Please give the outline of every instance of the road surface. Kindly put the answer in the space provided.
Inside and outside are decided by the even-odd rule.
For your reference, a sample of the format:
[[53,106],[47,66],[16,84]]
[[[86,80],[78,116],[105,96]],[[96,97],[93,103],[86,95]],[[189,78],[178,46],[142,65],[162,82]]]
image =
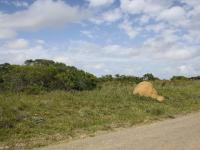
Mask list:
[[76,140],[65,144],[53,145],[42,148],[41,150],[200,150],[200,112],[195,113],[173,119],[169,119],[164,121],[154,123],[149,125],[145,125],[137,127],[127,128],[129,129],[123,129],[115,132],[99,135],[95,137],[90,137],[83,139]]

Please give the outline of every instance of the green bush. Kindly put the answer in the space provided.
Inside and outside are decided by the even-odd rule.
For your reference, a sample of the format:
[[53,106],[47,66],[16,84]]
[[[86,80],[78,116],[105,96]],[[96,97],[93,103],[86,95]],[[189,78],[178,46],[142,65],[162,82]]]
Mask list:
[[143,79],[139,77],[127,75],[121,75],[117,74],[114,76],[110,75],[106,75],[99,78],[99,81],[102,82],[116,81],[125,82],[129,82],[138,83],[142,81]]
[[61,63],[55,63],[54,61],[50,60],[37,59],[35,60],[29,60],[25,61],[25,65],[19,65],[1,64],[0,67],[0,91],[4,91],[19,92],[24,91],[30,94],[35,94],[39,93],[44,90],[48,91],[57,90],[90,90],[95,88],[97,84],[97,78],[93,75],[83,71],[71,66],[66,66],[65,64]]
[[188,80],[188,78],[184,76],[173,76],[171,79],[172,81],[177,80]]
[[159,78],[155,77],[154,76],[152,73],[147,73],[143,75],[143,80],[149,80],[154,81],[155,80],[159,80]]
[[43,90],[44,92],[44,88],[42,86],[34,85],[29,85],[25,90],[24,92],[28,94],[34,94],[32,95],[36,94],[40,94]]

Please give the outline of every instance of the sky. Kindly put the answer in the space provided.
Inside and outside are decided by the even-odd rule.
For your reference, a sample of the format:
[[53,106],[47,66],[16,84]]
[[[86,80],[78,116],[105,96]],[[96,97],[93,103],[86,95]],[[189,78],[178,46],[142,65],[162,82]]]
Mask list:
[[169,78],[174,75],[195,76],[200,75],[200,4],[199,0],[0,0],[0,63],[22,64],[26,59],[49,59],[71,65],[99,76],[107,74],[120,74],[140,76],[146,73],[152,73],[156,76],[162,78]]

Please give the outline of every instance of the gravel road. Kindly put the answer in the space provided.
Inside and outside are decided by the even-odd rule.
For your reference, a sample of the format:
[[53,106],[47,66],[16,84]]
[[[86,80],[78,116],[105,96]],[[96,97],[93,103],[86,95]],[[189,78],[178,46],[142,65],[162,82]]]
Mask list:
[[76,140],[65,144],[65,143],[57,145],[52,145],[45,147],[39,150],[200,150],[200,112],[197,113],[189,114],[188,115],[179,117],[175,119],[170,119],[146,125],[124,129],[118,131],[105,134],[98,135],[94,137],[90,137],[83,139]]

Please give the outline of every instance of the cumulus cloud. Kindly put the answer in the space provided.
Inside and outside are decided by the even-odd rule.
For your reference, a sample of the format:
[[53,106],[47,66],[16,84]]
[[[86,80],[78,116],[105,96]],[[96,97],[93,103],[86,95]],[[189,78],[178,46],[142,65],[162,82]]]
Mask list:
[[139,55],[140,54],[138,50],[130,47],[126,47],[118,45],[107,45],[103,47],[102,50],[104,53],[104,58],[105,56],[109,57],[107,56],[114,58],[121,58],[121,59],[125,58],[129,59],[127,58],[132,58]]
[[45,41],[43,40],[38,40],[35,42],[42,45],[45,44]]
[[106,11],[101,12],[103,11],[98,12],[95,14],[90,18],[89,19],[91,22],[96,24],[99,25],[106,23],[106,24],[115,23],[117,21],[118,21],[123,18],[123,13],[120,8],[113,8],[115,9],[110,9]]
[[190,59],[193,59],[200,56],[200,52],[199,51],[198,46],[190,46],[185,43],[183,43],[179,42],[179,37],[178,37],[172,33],[164,33],[161,35],[155,38],[150,39],[147,41],[145,43],[142,47],[143,51],[145,51],[148,53],[149,57],[149,58],[153,58],[161,60],[172,61],[186,61]]
[[144,0],[137,0],[139,1],[135,0],[131,1],[132,0],[121,0],[121,9],[132,14],[135,14],[143,12],[141,11],[144,10],[145,5],[146,5]]
[[184,19],[184,18],[186,14],[185,10],[181,7],[179,6],[175,6],[169,9],[167,9],[161,12],[160,16],[159,14],[159,19],[161,19],[165,21],[175,21]]
[[177,67],[179,74],[190,75],[191,73],[195,74],[196,71],[195,70],[192,66],[188,65],[182,65]]
[[114,22],[118,20],[122,17],[122,13],[120,9],[116,8],[116,9],[108,11],[102,14],[102,17],[104,21],[110,22]]
[[102,59],[128,59],[133,58],[139,55],[139,51],[135,48],[125,46],[114,44],[99,45],[99,44],[89,42],[85,41],[74,41],[70,43],[67,49],[70,50],[67,52],[71,55],[69,56],[78,56],[76,57],[82,56],[89,57],[88,61],[89,60],[95,60],[99,58]]
[[137,36],[138,32],[136,29],[134,29],[132,25],[129,21],[126,20],[120,24],[119,27],[124,30],[127,35],[131,38],[135,38]]
[[[200,33],[200,4],[195,0],[182,0],[178,3],[174,0],[165,0],[161,1],[157,0],[121,0],[120,6],[123,12],[133,17],[126,22],[132,21],[136,24],[139,22],[140,26],[139,25],[134,25],[134,28],[130,26],[130,22],[129,24],[125,22],[121,28],[125,30],[127,34],[131,37],[131,31],[136,28],[134,35],[134,31],[132,37],[143,34],[147,37],[144,40],[144,45],[141,46],[142,51],[146,53],[152,58],[168,60],[184,61],[195,58],[199,57],[200,53],[200,48],[198,45],[200,42],[200,38],[198,38]],[[141,28],[141,30],[137,30],[137,28]]]
[[144,26],[145,30],[155,32],[153,33],[158,33],[166,30],[168,27],[165,23],[158,23],[154,24],[146,25],[145,28]]
[[192,50],[191,52],[190,49],[191,48],[185,49],[184,49],[180,47],[181,48],[177,47],[173,47],[177,49],[171,49],[161,54],[160,53],[160,58],[166,58],[168,60],[185,60],[195,57],[196,51]]
[[11,29],[1,28],[0,29],[0,39],[8,39],[16,36],[16,32]]
[[[0,26],[1,32],[4,32],[3,36],[0,36],[1,38],[6,37],[6,38],[14,36],[17,33],[14,31],[23,30],[34,30],[42,28],[49,27],[61,26],[67,23],[70,23],[77,22],[84,18],[87,14],[86,12],[82,10],[78,7],[73,7],[60,0],[56,1],[50,0],[37,0],[31,5],[27,8],[28,9],[18,11],[10,14],[2,13],[0,15]],[[5,36],[6,34],[7,32],[9,36]]]
[[15,39],[17,40],[10,41],[6,43],[6,48],[13,49],[24,49],[28,47],[29,46],[29,42],[27,40],[23,39]]
[[112,4],[115,0],[85,0],[89,2],[90,7],[98,7]]
[[172,1],[170,0],[167,1],[163,0],[165,1],[153,0],[123,0],[119,1],[121,2],[121,9],[126,12],[133,14],[148,13],[149,15],[153,15],[154,16],[158,14],[158,13],[164,9],[169,7],[172,3]]
[[82,34],[90,38],[93,38],[94,37],[91,31],[85,30],[79,32],[83,33]]

